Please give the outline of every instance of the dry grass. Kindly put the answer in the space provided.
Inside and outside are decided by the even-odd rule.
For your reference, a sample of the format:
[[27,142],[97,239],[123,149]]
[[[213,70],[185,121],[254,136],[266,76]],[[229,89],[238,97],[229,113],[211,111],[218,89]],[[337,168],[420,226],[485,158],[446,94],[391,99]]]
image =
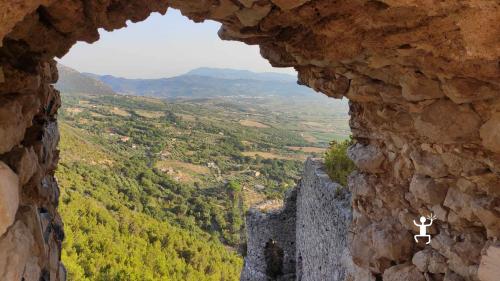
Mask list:
[[159,111],[155,111],[139,110],[134,110],[135,114],[136,114],[142,117],[147,118],[153,119],[154,118],[159,118],[164,116],[164,112]]
[[323,132],[327,133],[335,131],[333,130],[335,129],[327,124],[311,121],[303,121],[305,122],[300,122],[299,127],[303,130],[312,130],[318,132]]
[[160,168],[166,168],[170,167],[174,169],[181,169],[190,171],[199,174],[208,174],[210,173],[210,169],[208,167],[200,165],[190,164],[192,163],[187,163],[175,160],[164,160],[156,163],[157,167]]
[[210,169],[207,167],[201,165],[197,165],[174,160],[164,160],[162,161],[158,161],[155,165],[155,167],[166,173],[176,180],[182,182],[191,183],[195,182],[198,177],[201,176],[210,174]]
[[93,117],[103,117],[105,116],[101,114],[93,111],[90,111],[90,115]]
[[246,146],[249,146],[253,144],[253,142],[244,140],[242,140],[241,143]]
[[282,208],[283,208],[283,200],[275,199],[276,200],[271,200],[265,201],[255,206],[252,207],[259,210],[262,212],[267,213],[278,210]]
[[239,123],[240,125],[248,127],[263,128],[269,128],[269,126],[259,122],[253,120],[245,119],[244,120],[240,120]]
[[301,151],[305,153],[324,153],[326,150],[326,148],[316,147],[304,147],[292,146],[288,146],[287,149],[294,151]]
[[81,108],[73,107],[69,107],[71,108],[66,108],[66,112],[70,113],[71,114],[77,114],[83,112],[83,109]]
[[310,143],[315,143],[319,140],[317,138],[309,134],[302,134],[300,135],[304,138],[303,139]]
[[248,151],[246,152],[242,152],[243,155],[255,158],[256,156],[257,155],[263,158],[268,159],[277,159],[290,160],[305,159],[305,155],[283,155],[271,152],[255,151]]
[[151,104],[163,105],[166,103],[162,100],[157,98],[148,97],[144,97],[132,96],[128,98],[130,98],[134,100],[143,101],[147,102]]
[[244,197],[243,195],[245,207],[246,206],[249,207],[262,203],[266,199],[265,195],[255,191],[254,189],[245,187],[243,191],[244,191]]
[[196,117],[192,115],[186,114],[175,114],[180,117],[184,120],[186,121],[190,121],[192,122],[196,121]]
[[130,113],[124,110],[117,107],[114,107],[110,109],[110,112],[114,114],[119,116],[126,117],[130,116]]

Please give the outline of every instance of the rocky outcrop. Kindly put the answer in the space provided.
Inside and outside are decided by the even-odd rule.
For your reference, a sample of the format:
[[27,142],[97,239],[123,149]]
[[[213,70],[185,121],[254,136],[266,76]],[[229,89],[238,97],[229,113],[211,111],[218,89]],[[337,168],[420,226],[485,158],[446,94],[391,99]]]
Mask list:
[[500,275],[500,269],[497,262],[500,258],[500,246],[496,246],[492,245],[486,249],[486,253],[481,262],[478,273],[480,280],[489,281],[497,280]]
[[0,161],[0,226],[0,235],[3,235],[7,230],[14,222],[17,211],[19,204],[19,180],[17,175],[4,163]]
[[[52,173],[57,161],[57,131],[55,116],[60,103],[58,94],[51,85],[58,79],[53,58],[64,55],[77,40],[92,42],[98,39],[98,28],[109,30],[124,27],[127,20],[141,21],[152,12],[165,13],[168,7],[177,8],[194,21],[213,19],[222,23],[220,38],[259,45],[262,55],[274,65],[295,67],[299,74],[299,82],[332,97],[346,97],[350,99],[351,128],[357,144],[348,152],[360,170],[350,178],[353,211],[351,251],[355,264],[371,272],[379,280],[399,278],[446,280],[488,280],[479,273],[479,264],[484,258],[489,265],[500,262],[485,250],[499,238],[500,202],[500,137],[499,130],[500,98],[500,70],[498,62],[500,55],[500,7],[497,1],[486,0],[442,1],[382,0],[339,1],[323,0],[209,0],[205,1],[185,0],[29,0],[25,1],[0,1],[0,157],[18,177],[20,182],[19,206],[13,223],[10,214],[2,215],[1,223],[6,230],[0,239],[7,239],[20,219],[20,210],[26,207],[32,208],[39,220],[48,219],[51,238],[37,245],[51,249],[51,262],[45,253],[32,251],[24,266],[31,269],[35,258],[45,280],[49,274],[52,281],[61,272],[56,264],[62,229],[56,210],[58,190]],[[412,264],[415,255],[430,246],[412,244],[411,236],[416,232],[411,220],[431,212],[439,216],[432,230],[434,237],[430,247],[446,260],[446,273],[432,273],[428,267]],[[2,210],[14,210],[0,200]],[[32,233],[36,226],[27,226]],[[7,252],[0,248],[0,256]]]

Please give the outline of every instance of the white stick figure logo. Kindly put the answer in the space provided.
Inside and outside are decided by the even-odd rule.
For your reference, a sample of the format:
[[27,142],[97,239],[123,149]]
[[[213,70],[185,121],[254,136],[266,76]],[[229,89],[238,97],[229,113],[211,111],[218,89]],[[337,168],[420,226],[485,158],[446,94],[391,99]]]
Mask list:
[[[420,231],[419,230],[419,235],[415,235],[414,238],[417,243],[418,243],[418,237],[424,237],[428,238],[428,242],[425,244],[430,244],[431,240],[431,236],[428,234],[427,233],[427,227],[431,226],[433,222],[433,221],[437,219],[438,218],[431,213],[427,218],[423,216],[420,217],[420,220],[421,224],[417,224],[414,219],[413,222],[414,224],[419,227]],[[425,224],[425,223],[427,219],[431,221],[430,222],[429,224]]]

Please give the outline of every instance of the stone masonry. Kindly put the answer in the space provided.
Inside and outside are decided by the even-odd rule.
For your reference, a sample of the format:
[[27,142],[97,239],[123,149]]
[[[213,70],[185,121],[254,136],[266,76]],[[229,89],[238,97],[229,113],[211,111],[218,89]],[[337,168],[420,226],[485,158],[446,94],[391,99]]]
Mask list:
[[[352,264],[352,259],[348,247],[349,231],[352,219],[352,214],[350,193],[340,185],[331,181],[329,177],[323,170],[323,165],[319,159],[308,159],[305,164],[304,173],[297,189],[297,207],[296,240],[297,280],[304,281],[314,281],[318,280],[331,281],[353,280],[355,274],[363,275],[362,271],[355,271]],[[369,276],[365,270],[365,279],[359,279],[369,281]]]
[[[59,93],[51,85],[58,79],[53,57],[62,57],[77,40],[91,42],[98,40],[98,27],[109,31],[126,26],[126,20],[142,21],[152,12],[165,13],[169,7],[176,8],[195,22],[211,19],[223,23],[218,35],[223,39],[260,45],[261,54],[275,66],[293,66],[298,72],[299,82],[331,97],[350,99],[350,125],[356,143],[348,152],[359,169],[350,177],[349,188],[352,192],[352,220],[349,247],[353,263],[377,280],[497,281],[500,257],[500,114],[500,2],[493,0],[171,0],[0,0],[0,280],[64,280],[64,269],[60,262],[60,248],[64,234],[61,220],[57,212],[58,188],[53,173],[57,165],[57,110],[60,105]],[[415,244],[412,239],[417,230],[411,221],[432,212],[438,217],[432,229],[433,239],[430,245]]]
[[[360,268],[354,264],[348,247],[350,238],[349,231],[351,227],[352,216],[351,199],[350,193],[347,189],[332,181],[324,171],[322,160],[309,158],[306,162],[304,172],[300,183],[289,194],[284,200],[284,207],[275,209],[270,211],[257,206],[248,213],[246,222],[248,242],[248,251],[245,261],[245,266],[241,281],[267,280],[314,281],[318,280],[327,281],[346,281],[351,280],[375,281],[368,270]],[[282,245],[286,257],[284,264],[287,273],[294,273],[276,279],[266,274],[265,250],[266,242],[270,240],[277,241],[277,245]]]
[[247,253],[244,268],[241,277],[241,281],[268,281],[270,267],[274,265],[266,258],[266,247],[269,247],[269,243],[275,244],[283,253],[278,265],[281,272],[273,279],[281,281],[292,281],[296,280],[295,276],[296,266],[296,233],[296,209],[297,193],[295,189],[287,194],[283,208],[277,208],[266,209],[265,206],[257,206],[249,210],[246,217],[247,235]]

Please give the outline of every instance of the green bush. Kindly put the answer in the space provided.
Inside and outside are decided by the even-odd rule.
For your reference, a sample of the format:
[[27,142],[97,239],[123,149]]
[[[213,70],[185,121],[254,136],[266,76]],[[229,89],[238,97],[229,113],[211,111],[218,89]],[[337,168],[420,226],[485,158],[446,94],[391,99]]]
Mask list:
[[355,169],[354,163],[348,158],[347,153],[347,148],[354,143],[351,137],[350,139],[339,142],[335,141],[332,141],[329,148],[325,154],[325,166],[328,174],[332,180],[344,186],[348,185],[347,184],[347,178],[351,172]]

